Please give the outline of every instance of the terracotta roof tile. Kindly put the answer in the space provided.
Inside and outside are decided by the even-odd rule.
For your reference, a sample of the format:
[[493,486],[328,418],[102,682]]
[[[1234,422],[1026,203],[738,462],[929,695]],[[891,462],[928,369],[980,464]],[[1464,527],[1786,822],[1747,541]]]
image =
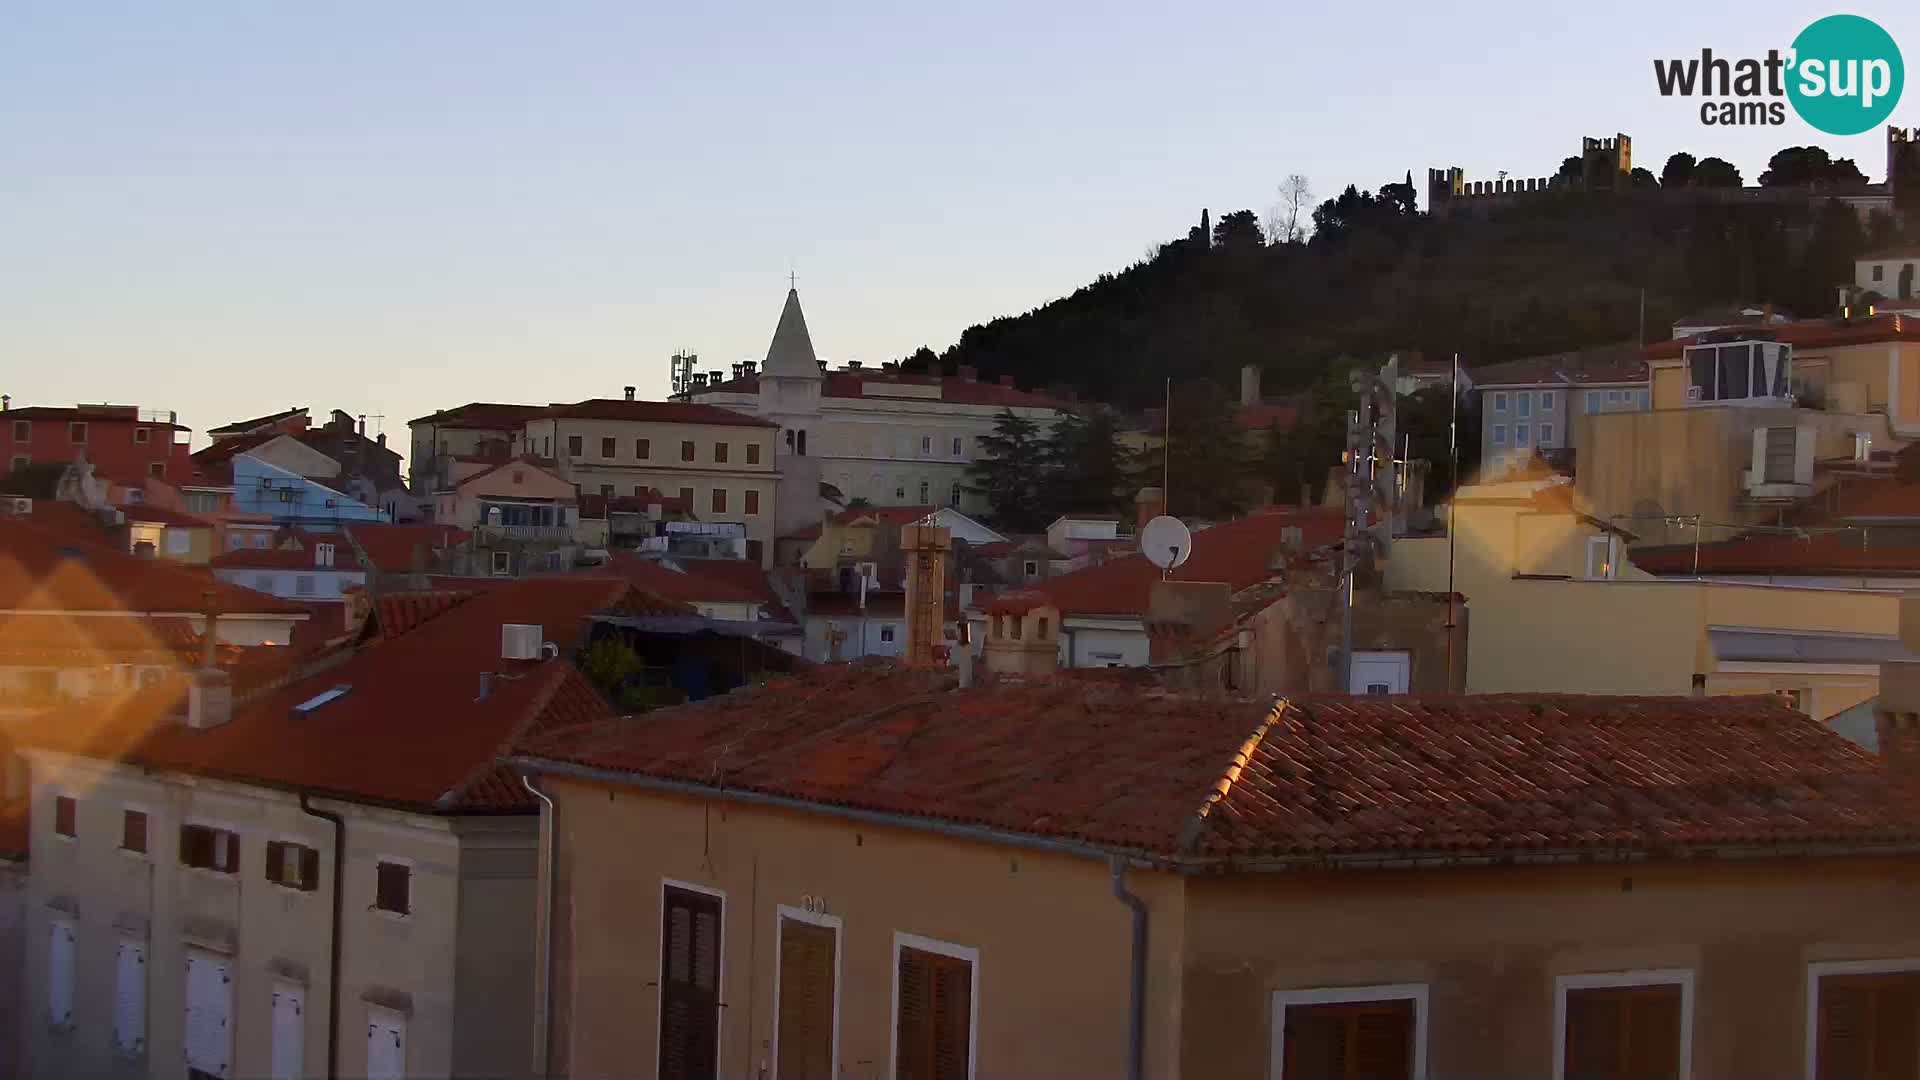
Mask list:
[[1863,543],[1862,536],[1845,534],[1818,534],[1805,538],[1783,535],[1758,535],[1707,543],[1641,546],[1630,549],[1629,558],[1639,568],[1651,574],[1666,576],[1693,576],[1697,562],[1700,575],[1749,575],[1772,574],[1811,575],[1838,574],[1878,574],[1901,576],[1920,574],[1920,545],[1908,543]]
[[268,595],[217,581],[208,571],[162,560],[141,558],[113,547],[103,536],[96,538],[43,528],[31,518],[0,518],[0,610],[117,611],[182,613],[204,611],[210,599],[221,613],[303,614],[306,608]]
[[159,524],[172,527],[211,529],[215,522],[197,515],[149,504],[137,504],[120,508],[127,521]]
[[1827,348],[1895,341],[1920,341],[1920,319],[1897,313],[1846,320],[1838,319],[1810,320],[1773,326],[1728,331],[1654,343],[1643,351],[1647,358],[1657,360],[1676,360],[1682,357],[1687,346],[1708,338],[1731,340],[1765,340],[1785,342],[1799,349]]
[[400,636],[474,598],[478,593],[471,590],[419,590],[385,593],[379,596],[373,608],[380,638],[392,638]]
[[440,411],[410,420],[409,426],[425,424],[440,428],[456,429],[513,430],[542,411],[542,406],[503,403],[471,402],[464,405]]
[[296,407],[269,414],[208,429],[209,435],[231,432],[243,432],[251,429],[296,417],[306,412],[305,408]]
[[468,531],[445,525],[411,524],[353,524],[345,527],[344,531],[361,553],[382,573],[407,573],[413,570],[413,560],[416,547],[423,547],[427,560],[427,569],[432,570],[434,553],[464,544],[472,536]]
[[659,596],[689,604],[710,603],[764,603],[764,594],[759,590],[729,579],[724,573],[693,573],[673,568],[658,561],[646,559],[627,551],[613,551],[600,572],[618,577]]
[[[360,573],[365,569],[354,548],[344,537],[336,535],[301,533],[299,537],[300,547],[283,546],[267,548],[242,547],[219,553],[210,561],[213,567],[226,569],[273,569]],[[333,562],[329,567],[315,564],[317,544],[330,544],[334,547]]]
[[779,424],[744,413],[713,405],[674,401],[663,402],[614,399],[591,399],[582,402],[550,405],[539,415],[549,418],[574,418],[656,423],[691,424],[765,428],[777,428]]
[[[999,383],[954,377],[885,372],[881,370],[833,371],[825,373],[822,389],[823,397],[842,399],[914,400],[907,395],[885,393],[886,388],[898,386],[911,388],[940,387],[940,400],[951,403],[992,406],[1071,410],[1072,403]],[[716,393],[753,395],[758,393],[759,378],[758,374],[734,379],[696,391],[695,396]]]
[[1191,863],[1221,865],[1415,857],[1511,858],[1554,853],[1665,855],[1704,849],[1910,844],[1920,837],[1920,787],[1887,774],[1877,758],[1771,698],[1658,698],[1543,696],[1313,699],[1283,704],[1181,694],[1131,683],[1063,678],[987,683],[962,691],[938,673],[870,663],[824,667],[706,702],[570,729],[524,744],[536,767],[580,766],[603,778],[649,777],[1071,841]]

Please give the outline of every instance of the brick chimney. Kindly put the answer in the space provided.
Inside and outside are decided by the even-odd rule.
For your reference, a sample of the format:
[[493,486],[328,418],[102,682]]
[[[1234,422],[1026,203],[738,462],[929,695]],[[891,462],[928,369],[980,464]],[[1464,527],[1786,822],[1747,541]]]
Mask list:
[[944,665],[946,572],[951,543],[951,531],[939,526],[912,524],[902,528],[900,542],[907,559],[905,605],[907,621],[906,660],[911,666],[928,667]]
[[1047,595],[1036,590],[1020,590],[999,594],[986,605],[986,634],[982,659],[987,674],[995,676],[1041,676],[1053,674],[1059,669],[1060,612]]

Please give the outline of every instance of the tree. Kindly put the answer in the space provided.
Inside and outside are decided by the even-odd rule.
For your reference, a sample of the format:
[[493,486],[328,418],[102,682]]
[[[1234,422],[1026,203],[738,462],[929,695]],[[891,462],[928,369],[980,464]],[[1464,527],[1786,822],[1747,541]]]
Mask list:
[[969,490],[988,499],[996,524],[1011,531],[1038,531],[1050,521],[1043,504],[1048,473],[1047,442],[1035,421],[1017,415],[1007,408],[996,420],[993,432],[977,440],[983,452],[968,468]]
[[1660,177],[1660,183],[1663,188],[1679,188],[1689,186],[1692,182],[1697,163],[1694,156],[1686,152],[1676,152],[1667,160]]
[[1308,179],[1302,174],[1295,173],[1287,175],[1279,187],[1279,200],[1269,215],[1268,240],[1274,244],[1299,243],[1303,238],[1303,231],[1300,226],[1303,211],[1311,205],[1313,194]]
[[1119,442],[1117,422],[1111,413],[1103,410],[1086,417],[1069,414],[1057,422],[1046,441],[1045,513],[1115,513],[1130,505],[1133,490],[1130,455]]
[[1583,158],[1576,156],[1569,156],[1564,159],[1555,175],[1555,179],[1564,179],[1581,180],[1584,176],[1584,169]]
[[1809,145],[1783,148],[1771,157],[1767,169],[1759,176],[1759,184],[1764,187],[1806,187],[1863,185],[1868,182],[1852,159],[1832,160],[1824,148]]
[[1265,245],[1266,241],[1256,215],[1251,210],[1243,209],[1223,215],[1213,229],[1213,247],[1231,251],[1246,251],[1257,250]]
[[1166,460],[1170,475],[1169,512],[1175,515],[1219,520],[1233,517],[1244,511],[1247,504],[1244,445],[1234,421],[1234,402],[1210,379],[1177,384],[1173,389]]
[[1743,183],[1741,175],[1737,168],[1730,163],[1717,157],[1710,157],[1700,160],[1693,172],[1693,183],[1697,186],[1711,188],[1734,188],[1741,187]]
[[1636,190],[1650,190],[1659,189],[1660,181],[1647,169],[1637,167],[1632,170],[1630,178],[1630,186]]

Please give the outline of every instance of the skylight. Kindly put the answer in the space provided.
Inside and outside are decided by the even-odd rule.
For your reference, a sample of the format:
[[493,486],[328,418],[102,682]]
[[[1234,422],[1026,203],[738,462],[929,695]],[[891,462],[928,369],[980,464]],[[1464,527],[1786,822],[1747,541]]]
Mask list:
[[347,695],[351,689],[350,685],[341,684],[328,689],[294,706],[292,711],[296,717],[306,717],[329,703]]

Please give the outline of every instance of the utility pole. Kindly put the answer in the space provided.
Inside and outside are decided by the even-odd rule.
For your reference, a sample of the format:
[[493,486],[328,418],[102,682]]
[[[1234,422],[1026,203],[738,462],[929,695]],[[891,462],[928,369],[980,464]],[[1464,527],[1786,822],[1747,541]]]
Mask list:
[[1345,533],[1340,581],[1342,626],[1339,669],[1340,692],[1352,691],[1353,615],[1357,575],[1363,549],[1374,563],[1384,557],[1390,544],[1398,507],[1400,465],[1396,451],[1398,358],[1394,355],[1378,372],[1363,370],[1354,373],[1352,385],[1358,397],[1358,408],[1348,413],[1346,462],[1347,470]]

